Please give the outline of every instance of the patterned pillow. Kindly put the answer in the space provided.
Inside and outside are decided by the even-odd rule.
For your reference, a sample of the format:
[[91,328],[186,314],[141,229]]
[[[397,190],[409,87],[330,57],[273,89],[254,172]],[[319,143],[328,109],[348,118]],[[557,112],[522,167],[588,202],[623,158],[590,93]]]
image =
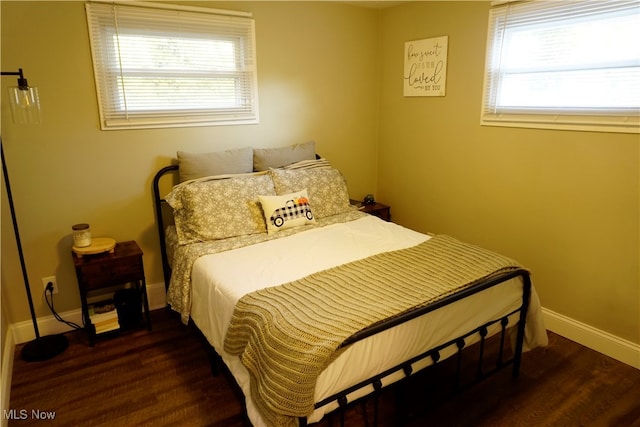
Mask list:
[[303,189],[307,190],[309,197],[313,204],[313,213],[317,219],[350,211],[354,209],[350,203],[345,179],[339,171],[331,167],[319,167],[321,168],[287,170],[279,169],[275,169],[269,170],[275,185],[276,194],[282,194],[291,193]]
[[194,181],[176,186],[173,190],[165,199],[174,210],[174,215],[178,240],[181,245],[198,242],[221,239],[242,235],[261,233],[266,231],[265,222],[261,208],[259,204],[258,195],[276,195],[272,179],[268,174],[248,174],[223,178]]
[[308,195],[306,189],[298,192],[275,196],[259,196],[259,198],[266,221],[267,230],[269,234],[282,230],[315,222]]

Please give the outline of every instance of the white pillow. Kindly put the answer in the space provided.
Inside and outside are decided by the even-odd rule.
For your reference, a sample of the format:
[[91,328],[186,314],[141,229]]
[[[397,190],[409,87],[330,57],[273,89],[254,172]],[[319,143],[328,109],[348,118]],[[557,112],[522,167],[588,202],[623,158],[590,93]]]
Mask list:
[[257,196],[260,201],[266,222],[267,230],[269,234],[285,229],[304,225],[315,222],[306,189],[299,191],[277,196]]

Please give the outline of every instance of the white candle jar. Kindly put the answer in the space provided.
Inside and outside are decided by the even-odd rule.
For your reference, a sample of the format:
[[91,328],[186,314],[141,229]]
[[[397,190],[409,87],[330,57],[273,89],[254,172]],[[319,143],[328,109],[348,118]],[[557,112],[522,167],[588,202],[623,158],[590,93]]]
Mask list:
[[72,226],[73,232],[73,236],[74,246],[79,248],[83,247],[87,247],[91,245],[91,233],[90,229],[89,224],[76,224]]

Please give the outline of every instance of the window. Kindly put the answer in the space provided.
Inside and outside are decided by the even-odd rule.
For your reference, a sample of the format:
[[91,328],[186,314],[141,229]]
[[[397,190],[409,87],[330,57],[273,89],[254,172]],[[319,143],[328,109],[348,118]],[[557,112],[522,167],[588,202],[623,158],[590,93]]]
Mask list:
[[257,83],[254,42],[254,21],[241,12],[231,15],[217,14],[215,10],[148,4],[88,3],[86,7],[102,129],[195,126],[258,123]]
[[495,7],[490,11],[486,66],[481,123],[485,125],[553,128],[638,133],[640,129],[640,7],[639,1],[538,1],[507,3]]

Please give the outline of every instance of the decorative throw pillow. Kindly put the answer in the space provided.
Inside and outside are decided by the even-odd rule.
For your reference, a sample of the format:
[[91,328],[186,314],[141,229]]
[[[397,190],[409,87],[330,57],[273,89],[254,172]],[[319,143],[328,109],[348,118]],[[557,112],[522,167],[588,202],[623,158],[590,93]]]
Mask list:
[[266,231],[262,210],[259,204],[258,195],[276,195],[271,177],[267,174],[250,174],[221,179],[199,180],[177,185],[165,199],[174,210],[174,216],[178,240],[181,245],[192,243],[221,239],[243,235],[262,233]]
[[275,196],[259,196],[260,201],[266,222],[267,230],[269,234],[282,230],[315,222],[306,189],[292,193]]
[[286,194],[304,188],[308,191],[309,198],[313,201],[313,211],[316,218],[323,218],[329,216],[351,211],[355,208],[350,204],[346,183],[344,178],[338,170],[330,167],[323,167],[319,168],[286,170],[282,169],[274,169],[270,170],[275,186],[276,194]]
[[265,171],[271,168],[277,168],[285,166],[304,160],[315,160],[315,141],[310,141],[305,143],[285,147],[262,149],[253,149],[253,169],[256,171]]
[[177,151],[177,155],[179,166],[179,181],[182,182],[189,180],[203,177],[227,174],[235,174],[248,173],[253,171],[253,150],[250,146],[245,148],[235,149],[217,152],[203,153],[189,153],[181,151]]

